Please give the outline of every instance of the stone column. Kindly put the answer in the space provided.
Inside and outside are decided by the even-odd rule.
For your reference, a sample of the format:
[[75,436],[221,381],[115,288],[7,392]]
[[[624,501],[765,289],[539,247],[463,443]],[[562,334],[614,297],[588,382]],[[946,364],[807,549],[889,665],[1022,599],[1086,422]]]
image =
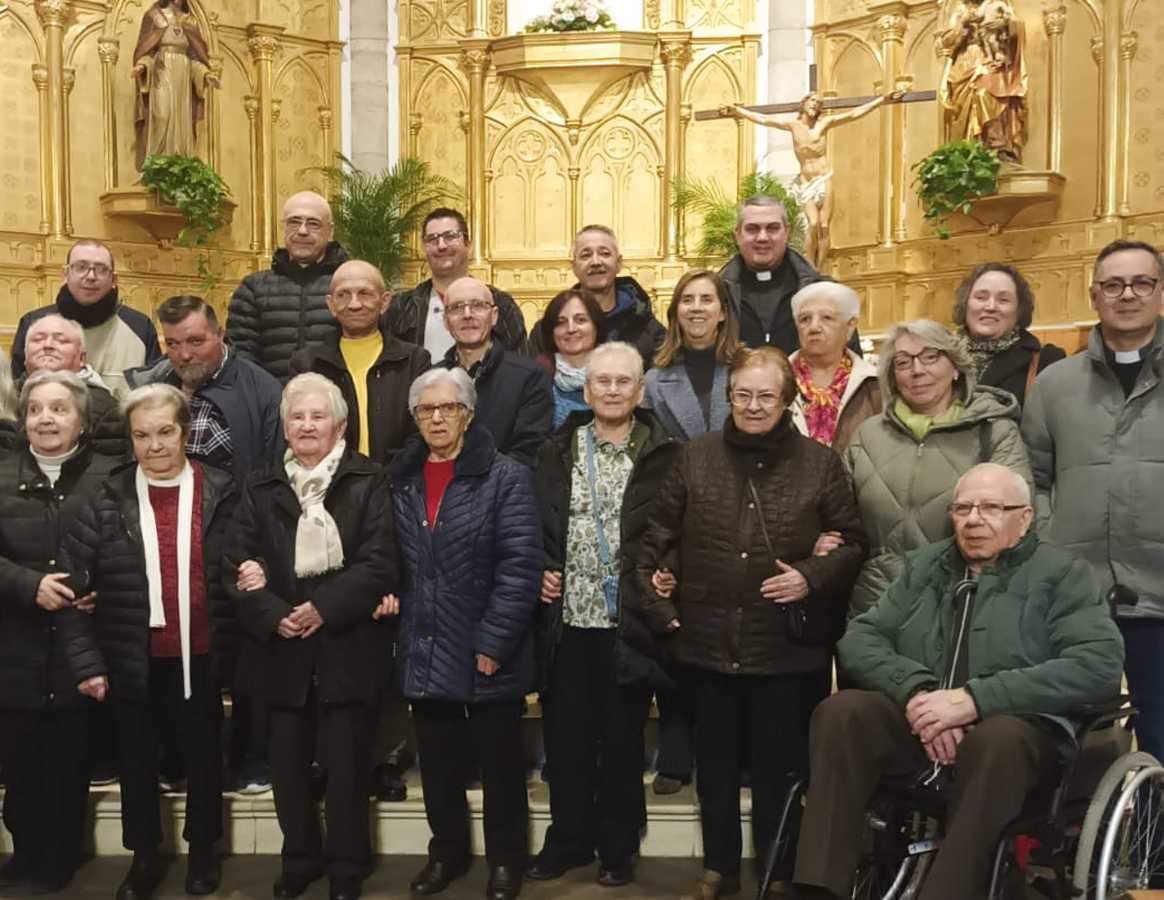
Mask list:
[[258,167],[257,176],[252,189],[258,196],[256,227],[259,251],[265,257],[269,257],[274,249],[276,215],[275,178],[274,128],[275,119],[274,102],[274,61],[281,48],[280,37],[284,29],[278,27],[250,24],[247,29],[249,50],[256,68],[257,108],[254,121]]
[[683,71],[690,57],[690,32],[668,32],[660,35],[660,56],[664,66],[666,99],[664,132],[665,138],[661,218],[664,224],[662,254],[668,262],[681,262],[679,251],[680,232],[679,212],[673,205],[674,181],[685,173],[682,152],[682,126],[681,119]]
[[119,57],[119,43],[116,38],[102,37],[98,39],[98,53],[102,68],[103,106],[103,116],[104,130],[107,140],[104,159],[105,165],[105,190],[109,191],[118,185],[117,125],[115,110],[115,87],[116,67]]
[[[378,0],[353,0],[350,9],[350,85],[352,133],[351,158],[356,167],[369,172],[377,172],[389,165],[389,108],[393,101],[389,84],[389,19],[391,4]],[[332,165],[330,143],[324,164]]]
[[63,34],[72,11],[71,0],[36,0],[35,8],[45,34],[45,61],[47,112],[47,140],[42,151],[42,165],[47,164],[47,177],[44,181],[48,198],[47,232],[53,239],[67,236],[67,162],[65,140],[65,93],[63,51]]
[[469,39],[461,42],[460,63],[468,74],[469,90],[468,166],[469,202],[469,225],[472,238],[472,265],[484,266],[489,256],[488,237],[485,228],[484,202],[485,198],[485,81],[490,63],[489,42],[485,39]]
[[1067,12],[1065,6],[1044,8],[1043,21],[1047,42],[1048,85],[1047,90],[1048,105],[1046,166],[1049,171],[1058,172],[1061,165],[1063,101],[1063,35],[1065,28]]

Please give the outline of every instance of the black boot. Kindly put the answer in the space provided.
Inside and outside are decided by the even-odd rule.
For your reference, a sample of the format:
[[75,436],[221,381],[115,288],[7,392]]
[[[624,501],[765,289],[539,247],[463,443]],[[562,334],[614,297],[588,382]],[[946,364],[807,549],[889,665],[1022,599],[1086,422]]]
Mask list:
[[156,851],[150,852],[135,852],[131,866],[125,878],[117,890],[116,900],[149,900],[162,881],[163,875],[161,863]]
[[221,864],[215,843],[208,844],[191,844],[188,853],[185,892],[191,895],[204,895],[214,893],[218,888],[221,877]]

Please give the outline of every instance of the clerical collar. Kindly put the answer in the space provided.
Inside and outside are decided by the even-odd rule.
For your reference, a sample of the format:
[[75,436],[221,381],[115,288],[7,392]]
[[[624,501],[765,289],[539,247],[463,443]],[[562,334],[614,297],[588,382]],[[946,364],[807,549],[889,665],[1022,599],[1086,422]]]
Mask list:
[[1119,364],[1133,364],[1138,363],[1143,359],[1141,350],[1127,351],[1118,351],[1113,351],[1115,362]]
[[772,280],[772,270],[762,270],[754,273],[755,277],[757,281],[766,282]]

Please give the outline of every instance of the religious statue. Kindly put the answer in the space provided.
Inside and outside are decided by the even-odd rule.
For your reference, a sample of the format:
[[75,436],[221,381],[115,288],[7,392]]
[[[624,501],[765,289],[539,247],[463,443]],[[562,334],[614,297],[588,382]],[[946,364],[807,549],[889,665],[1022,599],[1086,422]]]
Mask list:
[[805,256],[818,270],[822,268],[830,249],[830,227],[833,210],[832,168],[828,164],[826,135],[830,129],[863,117],[886,102],[897,102],[904,96],[904,91],[894,91],[877,97],[844,113],[823,115],[823,101],[818,93],[812,91],[802,99],[798,115],[792,121],[754,112],[740,105],[720,107],[719,114],[748,119],[757,124],[791,133],[794,152],[800,164],[800,172],[787,191],[800,206],[806,236]]
[[940,96],[944,111],[945,139],[951,141],[980,139],[986,147],[996,150],[1002,159],[1019,163],[1026,138],[1027,110],[1027,78],[1024,59],[1025,32],[1022,20],[1017,17],[1009,0],[960,0],[954,7],[948,28],[937,33],[935,38],[939,52],[948,55],[940,89]]
[[138,165],[149,155],[195,156],[196,125],[203,118],[206,92],[220,83],[211,72],[207,46],[186,0],[158,0],[144,14],[138,40],[134,52],[132,73],[137,85],[135,117]]

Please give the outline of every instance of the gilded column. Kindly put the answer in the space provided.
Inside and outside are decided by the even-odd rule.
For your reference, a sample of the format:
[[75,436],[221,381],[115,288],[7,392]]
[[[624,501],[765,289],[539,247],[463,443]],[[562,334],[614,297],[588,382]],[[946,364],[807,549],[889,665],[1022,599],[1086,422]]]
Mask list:
[[1129,150],[1128,137],[1131,126],[1131,66],[1138,47],[1138,33],[1130,30],[1121,36],[1119,47],[1120,54],[1119,83],[1119,133],[1121,137],[1118,148],[1118,170],[1116,203],[1120,216],[1127,216],[1131,214],[1129,199]]
[[322,158],[324,166],[330,166],[334,164],[335,160],[331,134],[333,113],[329,106],[319,106],[317,110],[321,131]]
[[[680,109],[680,143],[679,155],[681,169],[685,174],[685,166],[688,130],[692,119],[693,109],[691,103],[683,103]],[[687,254],[685,235],[685,221],[681,210],[678,217],[679,237],[678,253],[680,257],[685,258]]]
[[682,81],[684,69],[690,57],[690,32],[669,32],[660,35],[660,57],[664,65],[666,98],[664,131],[665,140],[661,218],[665,226],[663,231],[664,241],[662,253],[667,261],[680,261],[679,249],[680,233],[679,211],[673,205],[674,182],[684,174],[682,151]]
[[[63,71],[63,83],[65,102],[64,128],[62,137],[63,157],[66,162],[71,159],[71,144],[68,109],[69,98],[75,85],[76,70],[72,67],[65,67]],[[71,217],[71,180],[68,176],[67,166],[62,184],[64,218],[64,231],[67,236],[73,233],[73,225]]]
[[1044,8],[1043,15],[1044,30],[1047,37],[1047,54],[1048,76],[1047,98],[1048,102],[1046,167],[1049,171],[1058,172],[1061,165],[1063,106],[1063,36],[1065,28],[1067,11],[1065,6]]
[[[39,128],[39,139],[42,149],[49,146],[49,131],[48,70],[44,64],[32,64],[32,77],[38,96]],[[41,218],[39,230],[44,233],[48,233],[52,198],[52,172],[41,158]]]
[[258,104],[254,121],[257,143],[258,176],[253,186],[258,196],[258,216],[256,221],[258,238],[258,250],[266,257],[272,253],[274,247],[276,216],[274,130],[274,61],[281,47],[279,37],[284,29],[254,24],[247,27],[249,50],[256,67],[257,100]]
[[116,38],[102,37],[98,39],[98,53],[102,69],[103,119],[103,127],[105,142],[105,191],[112,190],[117,184],[118,179],[117,136],[114,81],[116,74],[116,67],[119,57],[119,43]]
[[[206,96],[203,125],[205,132],[207,163],[215,171],[220,172],[220,143],[218,135],[220,126],[219,115],[219,89],[206,91]],[[222,62],[212,58],[210,68],[212,74],[222,85],[223,71]]]
[[[879,210],[879,234],[881,246],[890,247],[895,240],[905,239],[903,199],[905,191],[903,159],[904,130],[902,105],[895,103],[883,106],[881,113]],[[878,20],[878,32],[881,44],[882,90],[889,91],[898,85],[907,19],[899,12],[893,11],[880,16]]]
[[1122,104],[1120,97],[1120,65],[1121,23],[1123,16],[1123,0],[1109,0],[1103,5],[1102,56],[1100,61],[1101,83],[1101,138],[1099,159],[1100,169],[1100,188],[1098,218],[1113,219],[1118,215],[1118,203],[1120,159],[1124,139],[1121,117]]
[[48,175],[46,182],[49,197],[47,223],[49,236],[56,238],[66,237],[66,222],[68,215],[66,208],[67,162],[65,142],[65,96],[63,50],[63,36],[65,27],[72,11],[70,0],[36,0],[35,7],[45,35],[46,91],[48,120],[47,139],[42,152],[42,166],[47,165]]
[[251,221],[250,250],[255,253],[261,248],[262,242],[264,216],[259,187],[262,177],[262,168],[260,162],[260,146],[259,129],[257,123],[260,105],[258,98],[248,94],[244,99],[244,108],[248,123],[248,143],[250,158],[249,174],[251,188],[248,192],[250,199],[250,215]]
[[489,236],[485,230],[485,81],[490,61],[488,40],[471,40],[461,41],[460,63],[468,74],[469,90],[468,171],[470,215],[469,223],[472,240],[474,265],[484,265],[489,256]]

